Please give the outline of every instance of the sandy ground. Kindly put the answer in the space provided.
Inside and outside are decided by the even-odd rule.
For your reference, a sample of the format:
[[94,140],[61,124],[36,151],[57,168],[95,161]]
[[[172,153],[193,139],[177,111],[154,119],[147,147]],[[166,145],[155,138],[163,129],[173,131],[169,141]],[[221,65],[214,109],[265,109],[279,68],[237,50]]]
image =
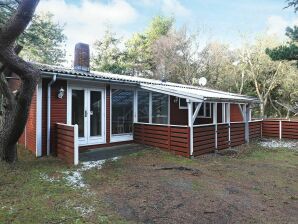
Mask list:
[[93,192],[107,204],[109,209],[115,212],[126,220],[139,223],[298,223],[298,153],[281,150],[266,150],[255,144],[248,147],[242,147],[223,156],[209,155],[190,160],[170,155],[158,150],[151,150],[139,153],[114,162],[108,163],[102,170],[86,172],[85,177]]

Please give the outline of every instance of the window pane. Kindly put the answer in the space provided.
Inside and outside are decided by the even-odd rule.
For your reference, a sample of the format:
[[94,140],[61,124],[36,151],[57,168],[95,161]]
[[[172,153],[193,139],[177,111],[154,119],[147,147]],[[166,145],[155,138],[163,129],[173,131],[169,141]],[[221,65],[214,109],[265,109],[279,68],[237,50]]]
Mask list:
[[101,136],[101,92],[93,91],[89,92],[91,93],[90,98],[91,96],[90,103],[90,135],[93,136]]
[[211,115],[211,104],[209,103],[205,103],[206,111],[206,117],[210,117]]
[[186,99],[182,98],[179,98],[179,107],[182,108],[187,108],[187,103]]
[[119,134],[130,133],[132,132],[133,116],[133,91],[123,90],[114,90],[116,89],[112,90],[112,134]]
[[84,90],[72,90],[72,123],[73,125],[77,124],[78,126],[78,131],[79,137],[84,137],[84,97]]
[[149,92],[139,91],[138,92],[138,122],[150,123],[149,122]]
[[[204,117],[204,111],[205,103],[202,103],[199,111],[198,116],[203,117]],[[196,103],[196,105],[197,105],[197,104]]]
[[152,93],[152,123],[163,124],[168,124],[168,96],[164,94],[156,93]]

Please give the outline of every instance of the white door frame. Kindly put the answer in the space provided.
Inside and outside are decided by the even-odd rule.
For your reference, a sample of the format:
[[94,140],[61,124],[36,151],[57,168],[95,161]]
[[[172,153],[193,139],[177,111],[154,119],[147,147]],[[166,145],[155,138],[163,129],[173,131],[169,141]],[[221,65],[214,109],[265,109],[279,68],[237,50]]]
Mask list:
[[[84,138],[78,138],[78,142],[79,146],[93,145],[100,144],[105,144],[106,142],[106,112],[105,114],[106,106],[106,91],[105,87],[102,86],[98,87],[88,87],[81,84],[80,85],[76,85],[72,84],[67,86],[67,124],[71,124],[72,118],[72,90],[84,90],[84,112],[87,112],[87,116],[84,116]],[[96,91],[101,92],[102,107],[101,118],[101,136],[97,136],[91,137],[90,134],[90,92],[92,91]]]
[[135,118],[136,110],[136,90],[135,88],[127,87],[115,86],[111,86],[110,89],[110,137],[110,142],[112,143],[117,142],[128,141],[132,141],[133,139],[133,132],[129,133],[117,134],[112,134],[112,90],[114,89],[118,89],[132,91],[133,93],[133,122],[135,122],[136,116]]

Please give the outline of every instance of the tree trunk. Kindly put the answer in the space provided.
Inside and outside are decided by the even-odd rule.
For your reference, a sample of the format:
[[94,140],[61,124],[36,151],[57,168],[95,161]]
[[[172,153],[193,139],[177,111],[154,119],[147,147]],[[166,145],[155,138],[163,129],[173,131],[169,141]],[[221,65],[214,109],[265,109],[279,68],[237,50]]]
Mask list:
[[16,12],[8,22],[1,27],[0,32],[0,63],[12,72],[19,76],[21,82],[21,86],[17,93],[12,93],[8,85],[5,75],[0,72],[0,94],[4,100],[2,102],[0,118],[0,159],[10,163],[17,161],[17,149],[16,145],[20,136],[23,132],[27,121],[30,106],[33,94],[34,94],[37,83],[40,77],[40,71],[30,64],[20,58],[14,50],[15,42],[18,37],[22,34],[30,22],[39,1],[40,0],[21,0],[19,6]]
[[261,118],[264,118],[264,114],[265,108],[264,102],[261,101],[260,105],[259,103],[260,107],[260,114]]

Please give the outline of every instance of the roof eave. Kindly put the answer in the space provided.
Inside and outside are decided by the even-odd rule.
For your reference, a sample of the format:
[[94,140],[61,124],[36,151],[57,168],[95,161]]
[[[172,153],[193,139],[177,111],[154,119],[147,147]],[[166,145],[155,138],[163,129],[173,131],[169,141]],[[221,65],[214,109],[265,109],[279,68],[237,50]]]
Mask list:
[[69,80],[76,80],[93,81],[97,82],[99,81],[103,83],[107,83],[111,84],[111,83],[115,84],[119,84],[133,86],[137,87],[139,84],[135,82],[124,81],[107,79],[98,77],[91,77],[78,75],[62,73],[58,72],[50,72],[42,71],[42,76],[52,78],[53,75],[57,75],[57,78]]

